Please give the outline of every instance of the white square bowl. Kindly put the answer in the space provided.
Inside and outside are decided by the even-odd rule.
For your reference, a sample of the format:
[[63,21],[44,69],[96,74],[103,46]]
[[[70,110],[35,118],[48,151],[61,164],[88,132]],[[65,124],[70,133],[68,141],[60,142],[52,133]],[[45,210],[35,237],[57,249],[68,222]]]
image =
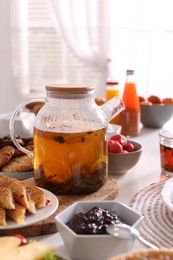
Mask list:
[[138,228],[143,218],[143,216],[139,214],[129,207],[124,204],[114,201],[78,201],[65,209],[55,217],[55,221],[69,256],[71,259],[80,260],[105,260],[110,257],[118,254],[130,251],[134,243],[134,240],[128,240],[116,238],[109,235],[81,235],[77,234],[65,224],[70,221],[74,215],[80,213],[80,212],[85,213],[94,207],[98,207],[112,211],[116,211],[119,216],[125,221],[125,223],[136,228]]

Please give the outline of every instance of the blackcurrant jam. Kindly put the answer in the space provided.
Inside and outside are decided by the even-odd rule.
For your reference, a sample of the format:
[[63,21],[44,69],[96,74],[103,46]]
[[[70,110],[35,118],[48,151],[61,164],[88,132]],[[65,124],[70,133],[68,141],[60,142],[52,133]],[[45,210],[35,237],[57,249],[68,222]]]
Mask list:
[[106,209],[103,209],[99,207],[93,207],[93,208],[88,211],[88,212],[84,214],[80,212],[80,213],[74,215],[71,220],[67,223],[67,226],[72,229],[75,233],[80,234],[90,235],[91,234],[108,234],[106,230],[106,227],[111,224],[116,224],[125,223],[123,219],[118,215],[116,211],[110,211]]

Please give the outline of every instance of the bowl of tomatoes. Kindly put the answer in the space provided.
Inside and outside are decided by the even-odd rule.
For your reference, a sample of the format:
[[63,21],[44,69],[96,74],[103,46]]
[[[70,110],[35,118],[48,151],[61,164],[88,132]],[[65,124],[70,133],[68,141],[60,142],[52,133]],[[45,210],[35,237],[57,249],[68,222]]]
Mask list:
[[121,175],[126,173],[135,166],[138,162],[141,156],[143,148],[141,144],[137,142],[130,140],[127,139],[124,135],[120,134],[114,134],[108,141],[108,173],[111,174]]

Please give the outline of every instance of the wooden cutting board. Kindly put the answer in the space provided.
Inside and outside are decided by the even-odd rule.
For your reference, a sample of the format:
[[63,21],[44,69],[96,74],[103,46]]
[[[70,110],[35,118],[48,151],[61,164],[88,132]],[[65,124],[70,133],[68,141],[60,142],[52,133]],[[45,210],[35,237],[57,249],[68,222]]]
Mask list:
[[[68,206],[77,201],[82,200],[87,201],[91,201],[98,200],[96,201],[110,200],[114,200],[118,193],[118,187],[116,182],[113,178],[109,176],[104,186],[97,191],[91,194],[79,195],[57,195],[57,196],[59,200],[59,206],[55,213],[48,218],[35,224],[34,225],[16,229],[4,230],[0,231],[0,236],[1,234],[8,235],[12,235],[16,233],[20,233],[26,237],[31,237],[43,235],[52,234],[58,232],[54,219],[56,215]],[[34,180],[29,178],[29,182],[34,184]]]

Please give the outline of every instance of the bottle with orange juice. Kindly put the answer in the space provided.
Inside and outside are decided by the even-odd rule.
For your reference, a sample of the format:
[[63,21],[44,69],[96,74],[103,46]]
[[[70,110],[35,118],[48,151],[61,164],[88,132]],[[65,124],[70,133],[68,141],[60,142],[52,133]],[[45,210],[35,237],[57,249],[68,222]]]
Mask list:
[[120,124],[122,127],[121,133],[126,136],[136,136],[139,134],[140,128],[140,106],[139,99],[137,93],[136,85],[134,77],[134,71],[132,70],[127,70],[126,73],[126,80],[123,94],[122,99],[125,105],[125,110],[121,112],[120,117]]
[[[106,91],[105,96],[107,102],[109,100],[116,96],[119,96],[119,89],[118,87],[119,83],[112,79],[108,79],[106,83]],[[118,115],[110,121],[110,123],[115,124],[119,124],[119,115]]]

